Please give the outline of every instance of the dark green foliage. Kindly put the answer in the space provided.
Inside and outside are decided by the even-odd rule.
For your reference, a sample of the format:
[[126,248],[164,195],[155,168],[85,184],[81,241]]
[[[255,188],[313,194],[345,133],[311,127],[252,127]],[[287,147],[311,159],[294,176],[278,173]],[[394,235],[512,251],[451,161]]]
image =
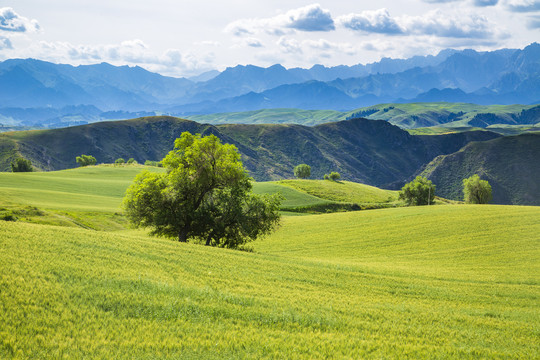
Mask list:
[[301,165],[297,165],[294,169],[294,174],[296,178],[303,179],[309,178],[311,175],[311,168],[309,165],[305,164],[299,164]]
[[328,174],[325,174],[324,176],[324,180],[338,181],[341,177],[341,175],[337,172],[332,172]]
[[129,158],[127,162],[127,164],[137,164],[137,161],[133,158]]
[[133,184],[127,190],[124,202],[127,217],[136,226],[153,228],[152,232],[157,235],[176,237],[183,243],[189,240],[202,241],[208,245],[235,248],[270,232],[276,227],[279,221],[279,207],[282,198],[278,195],[261,197],[253,194],[251,180],[244,169],[240,159],[240,155],[234,145],[224,144],[214,135],[204,137],[184,132],[175,142],[175,147],[162,161],[167,171],[164,175],[145,171],[136,177]]
[[433,185],[431,181],[421,176],[417,176],[414,180],[406,184],[401,190],[399,196],[400,200],[404,200],[408,206],[427,205],[432,204],[434,199],[435,193],[435,185]]
[[33,169],[31,161],[23,158],[18,158],[15,160],[16,161],[11,163],[11,166],[12,172],[31,172],[34,170]]
[[0,213],[0,220],[7,221],[17,221],[17,217],[14,215],[12,211],[6,211],[8,212],[4,212]]
[[479,176],[476,174],[463,180],[463,188],[464,200],[466,203],[479,204],[488,204],[492,199],[492,190],[491,186],[487,180],[481,180]]
[[126,161],[122,158],[119,158],[115,160],[115,165],[123,165],[125,162]]
[[484,142],[472,142],[459,151],[449,155],[439,157],[433,160],[422,174],[432,180],[438,190],[437,195],[448,199],[459,200],[463,199],[463,180],[475,174],[482,174],[482,178],[489,181],[492,188],[493,204],[540,205],[540,160],[540,134],[531,133],[515,136],[508,136]]
[[83,155],[85,154],[76,157],[76,162],[82,167],[96,164],[96,158],[90,155]]

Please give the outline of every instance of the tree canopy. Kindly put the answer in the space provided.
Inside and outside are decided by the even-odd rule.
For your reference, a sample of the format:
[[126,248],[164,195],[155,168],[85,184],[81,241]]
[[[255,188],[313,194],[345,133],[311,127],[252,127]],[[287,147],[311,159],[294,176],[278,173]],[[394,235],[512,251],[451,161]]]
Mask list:
[[402,188],[399,194],[399,199],[404,200],[406,204],[410,206],[421,205],[428,205],[433,203],[435,191],[435,185],[433,185],[431,181],[426,178],[421,176],[417,176],[414,180],[406,184]]
[[134,182],[128,189],[123,203],[128,219],[137,226],[152,228],[153,234],[176,238],[183,243],[189,240],[203,242],[208,245],[234,248],[272,231],[279,222],[280,195],[270,195],[259,196],[252,193],[251,179],[247,174],[240,160],[240,155],[234,145],[224,144],[214,135],[204,137],[184,132],[175,142],[175,147],[162,161],[167,173],[156,173],[144,171],[135,178]]
[[340,173],[336,172],[332,172],[328,174],[325,174],[324,176],[324,180],[338,181],[341,177]]
[[23,158],[18,158],[15,160],[16,161],[11,163],[11,166],[12,172],[31,172],[34,170],[33,169],[31,161]]
[[487,180],[481,180],[479,175],[475,174],[475,175],[463,180],[463,186],[464,200],[466,203],[481,204],[485,204],[489,203],[492,199],[492,190],[491,186]]
[[96,162],[96,158],[90,155],[86,155],[82,154],[81,156],[77,156],[76,158],[76,162],[82,167],[91,165],[95,165],[97,161]]
[[311,175],[311,168],[309,165],[305,164],[299,164],[301,165],[297,165],[294,169],[294,174],[296,178],[303,179],[309,178]]

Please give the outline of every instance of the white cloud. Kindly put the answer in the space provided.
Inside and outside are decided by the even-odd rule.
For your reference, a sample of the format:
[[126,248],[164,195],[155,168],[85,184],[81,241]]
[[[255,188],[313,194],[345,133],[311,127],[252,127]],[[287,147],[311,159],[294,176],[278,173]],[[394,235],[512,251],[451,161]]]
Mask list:
[[426,35],[439,37],[460,38],[478,38],[482,39],[500,36],[502,32],[484,16],[463,11],[458,14],[454,14],[438,10],[431,11],[421,16],[410,16],[406,15],[393,18],[386,9],[381,9],[374,11],[365,11],[359,14],[350,14],[339,18],[338,23],[347,28],[355,31],[359,31],[367,33],[375,33],[395,35]]
[[328,51],[333,53],[338,52],[343,53],[349,55],[354,55],[357,53],[357,49],[352,45],[348,43],[334,43],[324,39],[320,39],[316,41],[314,40],[306,40],[302,42],[303,45],[315,50],[324,51]]
[[269,18],[243,19],[228,24],[224,31],[238,36],[251,35],[263,32],[273,35],[281,36],[296,30],[308,32],[317,31],[331,31],[335,29],[334,21],[329,11],[321,8],[320,4],[313,4],[300,8],[291,10],[285,13]]
[[0,31],[13,32],[25,33],[26,32],[36,32],[40,30],[40,27],[37,20],[31,20],[16,13],[11,7],[0,8]]
[[506,3],[507,7],[512,11],[517,12],[533,12],[540,11],[540,0],[507,0]]
[[391,17],[387,9],[374,10],[376,11],[364,11],[358,14],[351,14],[339,17],[337,21],[343,26],[352,30],[374,33],[391,34],[402,34],[404,31],[396,21],[396,20]]
[[258,39],[256,38],[250,37],[245,39],[244,40],[244,44],[245,46],[257,48],[258,47],[263,47],[263,46],[262,42]]
[[473,3],[476,6],[481,7],[494,6],[498,4],[499,0],[474,0]]
[[4,37],[0,37],[0,50],[9,49],[13,49],[13,46],[9,38]]
[[531,16],[528,21],[527,26],[530,29],[540,29],[540,15],[536,15],[538,16]]
[[295,54],[299,54],[303,53],[303,51],[301,45],[297,40],[293,39],[288,39],[284,37],[282,37],[276,42],[279,47],[282,53]]
[[213,68],[214,57],[212,53],[196,56],[194,54],[176,49],[169,49],[160,54],[156,54],[141,40],[136,39],[114,44],[86,45],[74,45],[67,42],[49,42],[41,41],[18,53],[24,57],[30,57],[58,63],[81,64],[91,64],[99,62],[108,62],[115,65],[140,65],[151,71],[173,76],[187,76],[205,71]]
[[467,38],[486,38],[495,36],[494,25],[490,23],[488,19],[484,16],[471,13],[450,14],[439,10],[435,10],[428,13],[423,16],[404,16],[399,20],[403,26],[407,29],[409,34],[434,35],[440,37]]

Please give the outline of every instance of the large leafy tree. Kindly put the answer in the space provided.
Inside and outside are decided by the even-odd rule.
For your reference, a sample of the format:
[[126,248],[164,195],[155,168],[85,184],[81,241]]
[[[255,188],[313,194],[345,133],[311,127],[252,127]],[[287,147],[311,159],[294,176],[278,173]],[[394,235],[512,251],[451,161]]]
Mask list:
[[417,176],[414,180],[406,184],[402,188],[399,194],[399,198],[405,201],[406,204],[410,206],[421,205],[428,205],[433,203],[435,191],[435,185],[433,185],[431,181],[424,177]]
[[481,204],[485,204],[489,203],[492,199],[492,190],[491,186],[487,180],[481,180],[479,175],[475,174],[475,175],[463,180],[463,186],[464,200],[466,203]]
[[280,195],[267,196],[258,196],[252,193],[251,179],[247,174],[240,160],[240,155],[234,145],[224,144],[214,135],[204,137],[184,132],[175,142],[175,148],[161,161],[167,172],[159,174],[145,171],[138,175],[127,191],[124,200],[124,206],[128,219],[138,227],[151,227],[154,234],[171,237],[177,237],[182,243],[192,239],[201,241],[208,245],[234,248],[273,230],[279,222]]

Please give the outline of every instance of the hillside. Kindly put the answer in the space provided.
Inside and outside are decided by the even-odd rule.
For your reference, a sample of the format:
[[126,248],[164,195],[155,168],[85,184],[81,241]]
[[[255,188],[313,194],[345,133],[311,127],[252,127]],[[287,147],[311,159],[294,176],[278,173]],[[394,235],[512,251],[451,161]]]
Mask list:
[[493,193],[493,203],[502,204],[540,205],[540,161],[540,133],[504,137],[484,142],[471,142],[458,152],[448,155],[439,156],[430,163],[422,173],[434,182],[437,186],[437,194],[450,199],[462,199],[462,180],[474,174],[478,174],[482,178],[488,180],[492,187]]
[[297,125],[225,125],[215,126],[169,117],[150,117],[125,121],[96,123],[88,125],[53,130],[27,131],[0,134],[0,170],[9,170],[10,162],[19,155],[31,160],[35,166],[43,170],[56,170],[76,167],[75,158],[81,154],[89,154],[95,156],[99,163],[111,163],[119,157],[132,158],[142,164],[146,160],[160,160],[172,148],[174,140],[184,131],[204,134],[215,134],[225,142],[235,144],[242,155],[242,159],[246,167],[257,181],[276,180],[293,177],[293,167],[301,163],[311,164],[313,177],[321,179],[326,172],[339,171],[344,179],[376,186],[402,182],[438,155],[455,152],[468,141],[492,139],[498,135],[488,132],[475,132],[464,134],[449,134],[433,137],[412,136],[397,127],[382,121],[355,119],[310,127]]
[[539,209],[535,207],[467,206],[405,208],[287,218],[277,233],[254,244],[255,253],[223,250],[150,237],[140,232],[106,232],[0,221],[0,257],[3,263],[0,278],[0,358],[79,358],[86,357],[126,359],[139,358],[292,358],[429,358],[434,354],[446,358],[538,358],[536,323],[540,321],[537,309],[539,274]]

